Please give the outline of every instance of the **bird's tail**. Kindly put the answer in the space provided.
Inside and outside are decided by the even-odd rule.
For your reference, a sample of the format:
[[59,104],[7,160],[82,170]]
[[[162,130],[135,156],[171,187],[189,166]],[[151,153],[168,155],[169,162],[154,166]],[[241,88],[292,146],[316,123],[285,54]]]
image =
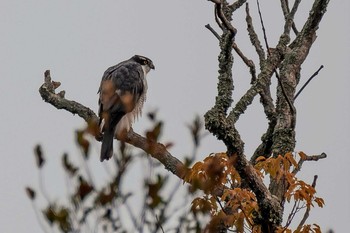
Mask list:
[[113,143],[115,127],[108,127],[104,132],[102,141],[101,150],[100,161],[108,160],[112,157],[113,153]]
[[100,161],[109,160],[113,155],[113,143],[115,132],[116,126],[123,116],[124,115],[123,113],[119,113],[109,117],[110,120],[107,120],[107,121],[104,127],[104,132],[102,141],[101,150]]

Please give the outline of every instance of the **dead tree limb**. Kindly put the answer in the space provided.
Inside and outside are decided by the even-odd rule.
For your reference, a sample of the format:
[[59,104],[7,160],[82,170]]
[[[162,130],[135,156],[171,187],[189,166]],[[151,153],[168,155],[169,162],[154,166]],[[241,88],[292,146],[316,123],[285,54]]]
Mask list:
[[[126,136],[125,141],[126,142],[134,146],[143,150],[162,163],[168,171],[172,172],[175,175],[182,179],[185,175],[188,168],[179,160],[175,157],[170,154],[170,153],[163,144],[150,140],[136,133],[131,129]],[[56,94],[54,90],[60,86],[60,82],[55,82],[51,80],[50,72],[46,70],[45,75],[45,80],[39,89],[39,92],[44,101],[49,103],[58,109],[63,109],[74,114],[78,114],[82,118],[88,123],[93,122],[97,123],[99,120],[98,116],[89,108],[75,101],[66,99],[61,93]]]

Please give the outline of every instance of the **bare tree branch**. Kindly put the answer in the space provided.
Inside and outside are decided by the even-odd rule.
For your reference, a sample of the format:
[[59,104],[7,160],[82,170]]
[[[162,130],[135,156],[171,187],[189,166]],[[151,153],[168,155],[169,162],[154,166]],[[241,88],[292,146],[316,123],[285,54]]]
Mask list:
[[[249,6],[247,2],[246,7],[246,18],[247,28],[251,43],[254,46],[259,57],[260,64],[260,68],[261,70],[267,68],[265,67],[269,67],[267,61],[266,63],[265,53],[263,49],[260,41],[255,31],[249,11]],[[270,86],[271,82],[269,78],[264,84],[265,85],[261,85],[259,92],[261,98],[261,102],[264,108],[265,113],[270,122],[275,120],[275,109],[271,95],[270,90]],[[280,62],[278,61],[277,60],[276,64]],[[238,104],[235,106],[239,106]]]
[[307,161],[317,161],[321,159],[327,158],[326,152],[325,154],[324,152],[319,155],[314,155],[308,156],[310,155],[305,155],[305,158],[303,158],[303,157],[299,160],[298,165],[292,172],[292,174],[296,175],[301,169],[304,162]]
[[[296,85],[298,84],[300,77],[300,67],[306,58],[311,47],[316,37],[316,30],[318,29],[318,25],[326,11],[329,0],[315,0],[314,4],[311,10],[308,18],[302,30],[288,48],[286,46],[290,38],[284,34],[281,37],[279,43],[276,48],[283,58],[280,69],[281,72],[279,80],[283,85],[280,85],[281,91],[287,103],[292,114],[289,114],[284,106],[283,99],[277,99],[277,110],[281,115],[277,117],[285,122],[278,123],[281,130],[283,125],[290,127],[289,131],[294,128],[296,119],[296,112],[293,104]],[[276,150],[276,154],[285,154],[287,151],[280,151]],[[295,142],[291,144],[291,150],[294,146]],[[294,133],[290,132],[291,137],[293,137]],[[294,141],[294,139],[290,138],[290,142]],[[284,149],[286,140],[284,138]],[[282,130],[286,132],[287,128]],[[276,144],[283,143],[281,141]],[[277,129],[275,129],[276,133]]]
[[246,3],[246,17],[247,29],[249,36],[250,40],[256,51],[259,57],[260,65],[261,67],[263,62],[264,61],[266,56],[260,41],[256,32],[255,31],[249,11],[249,5],[250,4]]
[[251,84],[253,84],[256,80],[256,70],[254,62],[251,59],[247,58],[239,48],[235,42],[233,44],[233,48],[236,53],[237,53],[244,63],[248,66],[250,73],[252,77],[251,80]]
[[241,7],[247,0],[237,0],[237,1],[233,3],[228,7],[230,7],[232,11],[234,11]]
[[[279,85],[286,100],[289,106],[292,113],[292,115],[294,115],[296,110],[295,109],[295,108],[287,94],[283,83],[277,71],[277,68],[275,68],[274,72],[278,81]],[[258,11],[262,28],[265,43],[267,51],[269,56],[271,55],[270,49],[267,38],[266,31],[263,20],[262,15],[260,8],[259,0],[255,0],[257,1]],[[289,40],[289,35],[287,40],[285,35],[280,39],[279,43],[285,46]],[[287,41],[285,42],[286,39]]]
[[[270,80],[273,73],[275,69],[278,65],[279,64],[279,60],[278,58],[274,59],[273,60],[272,55],[269,60],[267,60],[263,70],[261,72],[258,76],[257,80],[247,91],[241,98],[237,103],[230,113],[228,117],[231,121],[235,122],[239,119],[240,115],[242,115],[250,104],[251,104],[255,96],[263,91],[264,88],[270,86]],[[270,108],[266,111],[272,114],[273,116],[274,108],[272,102],[272,98],[264,105],[268,108]],[[264,96],[268,99],[270,97]]]
[[256,0],[257,5],[258,9],[259,16],[262,29],[264,37],[265,44],[267,51],[269,51],[269,47],[268,43],[266,30],[264,24],[261,11],[260,8],[259,0]]
[[[223,10],[223,5],[227,3],[226,2],[221,0],[210,0],[214,3],[215,3],[216,14],[219,19],[220,19],[221,23],[221,24],[218,25],[223,25],[225,29],[231,31],[233,38],[237,32],[236,28],[234,28],[230,21],[231,20],[227,18]],[[230,16],[232,15],[230,14],[229,14]],[[232,13],[232,8],[231,11]]]
[[[295,14],[297,11],[299,5],[301,1],[302,0],[295,0],[294,4],[291,11],[289,13],[289,8],[287,3],[286,6],[288,14],[284,14],[286,22],[285,23],[284,30],[284,34],[289,35],[291,29],[294,24],[294,18]],[[284,9],[283,12],[284,13],[285,13]],[[282,9],[284,8],[283,6]]]
[[[169,153],[164,145],[148,139],[143,137],[136,133],[131,129],[126,136],[125,141],[126,142],[134,146],[143,150],[151,155],[159,161],[164,165],[166,169],[170,171],[177,176],[182,179],[185,175],[188,168],[180,161]],[[96,114],[90,109],[86,107],[81,104],[71,100],[68,100],[57,94],[55,94],[55,90],[59,85],[55,82],[51,80],[50,72],[46,70],[45,75],[45,81],[43,85],[39,89],[40,94],[44,100],[52,105],[58,109],[64,109],[74,114],[77,114],[87,122],[93,122],[97,123],[99,120]]]
[[[281,0],[281,6],[283,14],[284,14],[285,20],[287,20],[287,17],[290,12],[288,0]],[[299,32],[296,27],[295,23],[293,21],[292,26],[292,28],[295,35],[297,35]]]
[[54,93],[55,89],[59,87],[61,83],[57,82],[51,81],[50,71],[48,69],[45,73],[45,80],[44,84],[40,87],[39,91],[41,96],[42,96],[43,100],[51,104],[57,108],[58,109],[64,109],[74,114],[77,114],[87,122],[98,122],[98,118],[96,114],[90,109],[74,101],[70,101],[64,98],[64,96],[57,94]]
[[300,200],[296,201],[295,201],[291,211],[289,215],[288,216],[285,227],[283,228],[286,229],[287,229],[292,222],[292,220],[293,220],[295,216],[298,211],[298,207],[299,209],[300,207],[299,208]]
[[[276,156],[285,154],[294,150],[296,142],[295,137],[296,111],[293,105],[296,87],[300,79],[300,74],[301,66],[305,60],[316,37],[316,33],[319,24],[326,10],[329,0],[315,0],[308,18],[301,31],[290,45],[288,47],[290,40],[289,35],[282,34],[276,48],[277,51],[283,59],[279,67],[280,73],[279,83],[283,85],[279,85],[277,90],[276,115],[277,122],[273,132],[272,154]],[[284,194],[288,186],[282,179],[279,181],[272,178],[269,189],[273,195],[277,196],[283,206],[283,204],[285,199]]]
[[318,75],[319,71],[325,67],[322,65],[321,65],[319,69],[313,74],[301,88],[297,93],[294,98],[294,102],[296,99],[301,93],[304,89],[314,77]]
[[305,54],[307,55],[312,43],[313,43],[316,38],[316,31],[321,20],[327,9],[328,4],[330,0],[315,0],[311,10],[310,11],[308,18],[304,25],[302,29],[293,42],[291,43],[290,48],[294,49],[296,48],[303,49]]
[[221,29],[222,30],[224,30],[224,27],[220,21],[220,20],[217,13],[217,4],[215,4],[214,9],[214,17],[216,22]]
[[211,24],[209,24],[205,25],[206,28],[213,33],[214,36],[219,40],[220,40],[220,35],[209,25]]
[[[252,75],[251,83],[255,82],[256,78],[256,71],[254,62],[245,56],[241,50],[239,48],[235,42],[233,44],[233,48],[235,51],[246,65],[249,67],[251,75]],[[220,40],[220,35],[209,25],[211,24],[208,24],[204,26],[215,35],[214,36],[219,40]]]

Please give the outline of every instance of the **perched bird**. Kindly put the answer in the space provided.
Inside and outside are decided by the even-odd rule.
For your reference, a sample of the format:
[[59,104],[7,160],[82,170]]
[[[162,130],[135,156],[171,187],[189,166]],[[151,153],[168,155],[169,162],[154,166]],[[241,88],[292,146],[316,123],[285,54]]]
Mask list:
[[132,123],[137,117],[141,115],[143,104],[146,99],[147,86],[146,75],[151,69],[155,69],[153,63],[149,58],[139,55],[135,55],[129,59],[107,69],[103,75],[98,93],[99,93],[99,106],[100,128],[103,133],[100,161],[107,160],[111,158],[113,154],[113,143],[114,135],[122,135],[130,129]]

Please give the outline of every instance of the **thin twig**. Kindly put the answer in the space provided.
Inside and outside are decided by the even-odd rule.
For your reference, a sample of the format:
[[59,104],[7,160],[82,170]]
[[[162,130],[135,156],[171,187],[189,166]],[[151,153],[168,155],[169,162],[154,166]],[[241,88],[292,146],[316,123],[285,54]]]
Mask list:
[[221,29],[222,30],[224,30],[223,26],[218,17],[217,10],[217,4],[215,4],[214,9],[214,17],[216,22]]
[[159,220],[157,215],[155,215],[157,222],[157,224],[160,228],[163,233],[164,233],[164,230]]
[[235,34],[236,36],[237,31],[229,21],[226,17],[223,11],[223,5],[222,1],[218,0],[211,0],[214,4],[215,2],[215,8],[217,17],[220,19],[221,23],[221,24],[217,21],[219,26],[221,27],[221,25],[223,26],[232,33],[232,37],[234,38]]
[[324,152],[319,155],[315,155],[307,156],[309,155],[304,155],[304,157],[300,158],[300,159],[297,166],[292,172],[293,175],[294,173],[294,175],[298,173],[301,169],[304,162],[305,161],[317,161],[321,159],[327,158],[326,152],[325,154]]
[[219,40],[220,40],[220,35],[209,25],[211,24],[209,24],[205,25],[206,28],[213,33],[214,36]]
[[287,229],[288,227],[291,223],[294,218],[297,211],[296,210],[299,206],[299,204],[300,200],[296,201],[295,201],[292,209],[287,219],[286,225],[285,225],[284,229]]
[[234,50],[239,56],[242,60],[248,67],[252,76],[251,80],[251,84],[253,84],[256,80],[257,79],[256,74],[256,70],[254,62],[250,59],[247,58],[239,48],[235,42],[233,44],[233,48]]
[[[290,12],[288,0],[281,0],[281,6],[285,19],[287,19],[287,16]],[[293,20],[292,27],[293,31],[296,36],[299,32],[298,29],[297,29],[295,24]]]
[[316,38],[316,32],[319,27],[319,23],[320,23],[327,9],[328,4],[330,0],[315,0],[311,10],[310,11],[308,18],[304,24],[303,28],[302,29],[298,34],[294,40],[289,46],[291,49],[298,48],[300,49],[302,46],[305,50],[306,46],[310,48],[312,44]]
[[[142,224],[138,224],[137,218],[136,217],[132,209],[128,203],[128,202],[129,201],[125,200],[124,204],[126,208],[128,214],[134,226],[134,228],[139,229],[140,229],[139,226],[140,228]],[[120,216],[122,216],[121,212],[119,215]],[[118,208],[114,208],[117,209],[118,212],[119,208]]]
[[84,169],[86,173],[89,183],[93,185],[94,187],[95,185],[95,184],[92,173],[91,174],[91,169],[89,169],[89,167],[87,163],[86,158],[85,159],[84,155],[83,155],[80,157],[82,162],[82,166]]
[[51,199],[52,200],[49,195],[44,184],[45,183],[44,180],[43,170],[41,169],[39,169],[39,186],[42,193],[44,197],[48,203],[51,203]]
[[294,4],[291,11],[289,9],[288,3],[286,6],[287,9],[285,10],[287,11],[285,15],[284,9],[283,11],[285,18],[284,34],[289,35],[290,33],[291,28],[295,27],[294,21],[294,17],[298,8],[299,4],[300,4],[301,0],[295,0]]
[[266,31],[263,20],[260,8],[259,0],[256,0],[258,9],[259,19],[260,17],[260,22],[261,24],[264,37],[265,45],[268,52],[269,54],[269,47],[267,37]]
[[[233,44],[233,48],[235,51],[246,65],[249,67],[251,75],[252,75],[251,84],[256,81],[256,71],[254,62],[246,57],[243,53],[239,48],[235,42]],[[220,35],[209,25],[211,24],[208,24],[204,26],[215,35],[214,36],[219,40],[220,40]]]
[[241,210],[243,213],[245,217],[247,222],[248,222],[249,225],[253,226],[254,224],[255,223],[251,222],[249,218],[248,217],[248,216],[244,210],[243,206],[241,204],[239,205]]
[[301,88],[297,93],[294,98],[294,102],[296,99],[304,89],[310,82],[314,77],[318,75],[319,71],[325,67],[323,66],[322,64],[319,68],[307,81]]
[[[278,81],[279,85],[281,88],[283,95],[285,98],[291,111],[292,115],[294,115],[296,111],[294,106],[293,105],[291,101],[288,97],[282,82],[276,68],[275,67],[274,72]],[[257,0],[257,3],[260,20],[263,32],[266,48],[269,55],[270,55],[269,45],[268,44],[265,27],[264,24],[261,12],[259,2],[259,0]]]
[[217,197],[215,197],[215,198],[219,205],[222,211],[226,214],[226,211],[221,202],[219,198]]

